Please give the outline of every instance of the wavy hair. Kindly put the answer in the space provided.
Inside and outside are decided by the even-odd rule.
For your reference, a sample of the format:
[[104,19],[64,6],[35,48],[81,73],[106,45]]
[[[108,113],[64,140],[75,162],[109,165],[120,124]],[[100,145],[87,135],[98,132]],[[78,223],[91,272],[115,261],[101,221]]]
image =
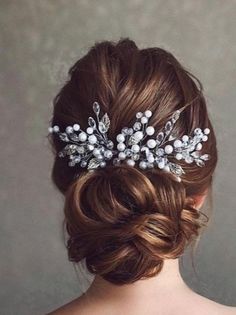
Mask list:
[[161,271],[165,259],[174,259],[181,256],[187,246],[196,240],[202,227],[206,226],[208,217],[195,207],[195,197],[211,190],[213,175],[217,162],[216,137],[208,113],[201,82],[180,64],[170,52],[158,47],[139,49],[133,40],[122,38],[118,42],[108,41],[96,42],[83,57],[78,60],[69,70],[69,78],[53,100],[54,107],[51,121],[52,125],[59,125],[62,129],[77,122],[83,130],[87,128],[87,118],[93,114],[91,104],[97,99],[103,111],[108,113],[111,120],[108,137],[115,142],[117,134],[121,128],[132,123],[136,112],[150,109],[153,114],[149,122],[156,130],[162,128],[175,110],[185,108],[175,126],[177,137],[192,133],[195,128],[211,128],[208,141],[204,143],[204,151],[210,154],[211,158],[204,167],[199,167],[195,163],[189,164],[183,161],[178,161],[185,171],[181,182],[177,182],[172,175],[156,168],[143,170],[123,164],[118,166],[110,165],[92,172],[80,167],[72,168],[68,166],[68,161],[57,156],[64,145],[54,134],[49,135],[55,157],[52,173],[52,180],[65,197],[64,211],[66,228],[68,236],[67,245],[69,260],[77,263],[85,259],[88,270],[94,274],[98,274],[108,281],[118,285],[132,283],[138,280],[156,275]]

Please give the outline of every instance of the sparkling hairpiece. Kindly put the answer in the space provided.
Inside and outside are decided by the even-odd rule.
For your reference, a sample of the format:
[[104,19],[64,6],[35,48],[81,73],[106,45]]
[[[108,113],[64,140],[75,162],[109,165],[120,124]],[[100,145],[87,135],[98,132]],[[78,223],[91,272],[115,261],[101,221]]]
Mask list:
[[[180,110],[175,111],[172,115],[170,120],[166,122],[164,128],[155,135],[155,130],[153,126],[148,126],[149,119],[152,115],[152,111],[147,109],[144,113],[140,112],[136,113],[136,120],[132,127],[124,127],[116,137],[117,142],[115,150],[113,141],[108,139],[107,134],[110,125],[110,121],[107,112],[99,119],[100,110],[100,106],[98,102],[93,102],[93,110],[96,115],[96,120],[92,117],[88,118],[88,125],[86,132],[81,129],[79,124],[77,123],[72,126],[67,126],[64,132],[60,132],[59,126],[56,125],[48,128],[49,133],[57,133],[61,140],[68,143],[58,154],[59,158],[68,156],[70,160],[68,165],[73,167],[77,164],[84,168],[91,170],[106,166],[108,161],[112,159],[113,165],[118,165],[123,161],[132,166],[138,165],[139,168],[143,169],[157,167],[162,170],[169,172],[175,175],[178,181],[181,181],[181,176],[185,173],[182,167],[177,163],[169,161],[169,157],[178,160],[183,160],[187,163],[191,163],[195,162],[199,167],[203,167],[206,161],[210,158],[209,154],[201,154],[202,142],[208,141],[209,128],[202,129],[196,128],[193,136],[183,135],[181,139],[177,139],[171,132],[180,115]],[[154,136],[146,141],[143,141],[149,136]]]

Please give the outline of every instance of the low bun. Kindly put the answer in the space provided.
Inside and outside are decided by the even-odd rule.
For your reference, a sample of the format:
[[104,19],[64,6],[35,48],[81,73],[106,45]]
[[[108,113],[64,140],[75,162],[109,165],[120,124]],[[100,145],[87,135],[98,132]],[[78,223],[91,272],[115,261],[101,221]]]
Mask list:
[[118,167],[108,163],[105,168],[89,171],[77,163],[75,167],[69,167],[67,158],[60,159],[58,155],[65,143],[52,132],[49,139],[52,145],[55,158],[51,176],[54,184],[65,197],[65,221],[68,234],[67,245],[69,259],[74,262],[85,261],[89,271],[100,275],[107,280],[116,284],[128,284],[143,278],[154,276],[161,271],[165,259],[174,259],[182,255],[187,245],[199,237],[200,228],[205,225],[205,215],[194,207],[195,198],[206,194],[211,197],[212,181],[218,158],[217,144],[214,129],[209,116],[201,82],[181,65],[179,61],[169,52],[159,47],[138,48],[134,41],[123,37],[118,42],[108,41],[96,42],[87,53],[71,66],[68,79],[53,100],[53,116],[50,124],[59,126],[62,131],[68,126],[80,125],[82,131],[88,127],[88,117],[93,115],[92,103],[97,100],[103,113],[107,113],[110,119],[108,138],[116,143],[116,138],[124,126],[132,126],[136,113],[152,110],[150,124],[157,132],[162,129],[175,111],[180,110],[181,114],[175,125],[172,133],[176,139],[182,139],[183,135],[191,135],[196,128],[208,128],[212,131],[200,152],[209,154],[211,158],[201,167],[184,159],[178,160],[173,156],[173,161],[183,168],[184,172],[179,183],[171,174],[157,168],[141,170],[135,166],[129,166],[122,162]]
[[112,166],[84,174],[71,185],[66,195],[65,210],[67,232],[69,236],[67,243],[69,261],[78,262],[84,258],[89,272],[101,275],[105,279],[116,284],[132,283],[142,278],[150,277],[161,271],[164,259],[179,257],[183,252],[187,244],[193,239],[194,235],[198,235],[198,231],[201,226],[199,219],[200,215],[198,211],[186,204],[185,189],[183,183],[175,182],[171,176],[162,172],[155,173],[146,171],[146,175],[137,169],[126,165]]

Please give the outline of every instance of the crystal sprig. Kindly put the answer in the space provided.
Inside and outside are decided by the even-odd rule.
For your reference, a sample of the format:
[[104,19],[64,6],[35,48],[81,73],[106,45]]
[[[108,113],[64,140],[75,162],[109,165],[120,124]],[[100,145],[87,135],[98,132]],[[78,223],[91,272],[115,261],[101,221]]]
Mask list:
[[64,132],[60,132],[59,126],[49,127],[49,132],[58,134],[61,140],[68,143],[58,154],[59,158],[68,156],[70,160],[68,166],[75,166],[78,162],[81,167],[85,167],[90,170],[106,166],[108,161],[112,160],[113,165],[118,165],[125,161],[128,165],[133,166],[137,164],[139,168],[144,169],[156,167],[160,169],[171,173],[175,175],[178,181],[181,181],[181,177],[185,172],[179,164],[171,161],[168,159],[173,158],[178,161],[183,160],[189,164],[195,162],[199,167],[203,167],[206,161],[210,159],[210,154],[201,154],[202,147],[202,143],[207,141],[210,129],[195,128],[192,136],[184,134],[179,140],[175,137],[172,131],[176,122],[180,116],[180,110],[175,111],[171,116],[170,120],[167,121],[163,129],[156,134],[154,127],[148,124],[152,114],[151,110],[136,113],[136,120],[132,127],[123,127],[121,131],[116,137],[116,149],[114,149],[115,144],[106,136],[110,126],[110,120],[106,112],[100,119],[100,106],[98,102],[93,102],[93,110],[96,116],[96,120],[92,117],[88,117],[88,126],[86,131],[81,130],[80,125],[76,123],[72,126],[67,126]]

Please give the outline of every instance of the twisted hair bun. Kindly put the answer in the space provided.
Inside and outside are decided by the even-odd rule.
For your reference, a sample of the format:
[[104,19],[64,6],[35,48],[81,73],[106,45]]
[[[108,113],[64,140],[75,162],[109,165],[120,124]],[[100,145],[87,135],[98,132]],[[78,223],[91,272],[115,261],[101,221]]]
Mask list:
[[[115,144],[117,133],[125,126],[130,126],[136,112],[150,109],[153,114],[149,123],[157,130],[161,129],[175,110],[185,108],[175,126],[175,134],[179,138],[185,134],[190,134],[196,128],[210,128],[211,132],[207,141],[204,145],[204,151],[210,154],[211,158],[204,167],[200,168],[194,163],[188,164],[182,160],[178,162],[185,171],[181,182],[177,182],[172,175],[156,168],[143,170],[123,164],[118,166],[108,165],[104,168],[89,172],[81,167],[69,168],[67,159],[60,159],[56,153],[52,173],[52,178],[56,186],[65,196],[65,219],[68,236],[67,244],[69,260],[76,262],[85,259],[88,270],[115,284],[131,283],[143,278],[152,276],[161,271],[165,259],[175,259],[181,255],[188,244],[196,239],[205,221],[201,212],[194,207],[194,197],[202,194],[211,187],[213,174],[217,163],[217,151],[214,130],[208,115],[206,104],[200,81],[182,66],[171,53],[156,47],[143,49],[139,49],[133,41],[126,38],[117,42],[105,41],[95,44],[86,55],[77,61],[69,70],[70,79],[66,83],[55,98],[52,125],[59,125],[61,129],[78,122],[83,130],[87,127],[87,118],[93,114],[91,105],[94,100],[98,101],[103,112],[107,112],[111,120],[108,136]],[[55,153],[59,152],[64,144],[51,134],[51,142]]]
[[197,235],[201,225],[199,212],[186,203],[185,185],[175,181],[166,174],[156,174],[154,179],[151,172],[144,174],[137,169],[124,165],[115,168],[111,166],[101,170],[87,173],[71,185],[66,195],[65,214],[67,218],[67,225],[70,238],[68,242],[68,251],[70,260],[76,262],[86,258],[87,266],[90,272],[102,275],[107,280],[114,283],[131,283],[143,277],[151,277],[162,269],[164,259],[179,257],[183,252],[187,242]]

